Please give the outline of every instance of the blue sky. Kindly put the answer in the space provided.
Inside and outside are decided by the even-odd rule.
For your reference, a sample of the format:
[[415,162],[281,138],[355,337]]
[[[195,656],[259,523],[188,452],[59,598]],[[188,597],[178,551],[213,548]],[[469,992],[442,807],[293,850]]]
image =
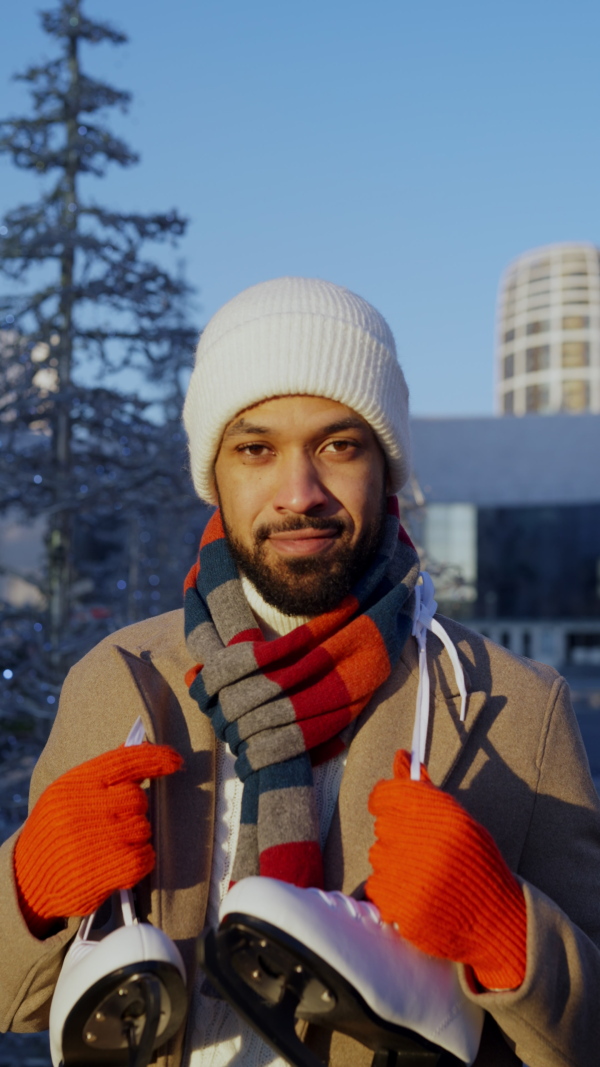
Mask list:
[[[599,3],[586,0],[506,0],[409,3],[404,0],[303,0],[303,4],[281,0],[85,0],[89,15],[109,19],[130,36],[129,45],[87,48],[83,59],[91,71],[134,93],[131,112],[113,122],[143,157],[139,166],[95,183],[94,196],[120,209],[178,209],[190,218],[189,233],[181,247],[190,280],[199,288],[198,322],[204,322],[221,304],[247,285],[283,274],[316,275],[347,285],[377,305],[393,328],[417,415],[487,414],[492,411],[495,298],[499,276],[508,261],[527,248],[559,240],[600,240]],[[3,79],[0,83],[0,113],[6,115],[24,106],[24,89],[7,81],[8,74],[54,50],[37,26],[37,4],[20,0],[3,22]],[[0,161],[0,212],[34,196],[35,183]]]

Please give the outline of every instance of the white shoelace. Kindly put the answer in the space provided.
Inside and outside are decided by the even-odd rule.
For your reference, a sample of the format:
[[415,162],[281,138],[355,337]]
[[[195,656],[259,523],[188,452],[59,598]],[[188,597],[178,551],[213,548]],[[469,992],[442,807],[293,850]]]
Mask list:
[[465,721],[467,695],[463,670],[454,644],[444,628],[434,617],[437,607],[434,595],[433,581],[427,572],[421,572],[419,582],[415,588],[415,608],[412,633],[417,639],[419,658],[419,679],[411,753],[411,780],[420,780],[420,764],[424,763],[428,730],[430,697],[430,683],[426,652],[427,631],[434,633],[442,642],[450,658],[461,700],[460,721]]

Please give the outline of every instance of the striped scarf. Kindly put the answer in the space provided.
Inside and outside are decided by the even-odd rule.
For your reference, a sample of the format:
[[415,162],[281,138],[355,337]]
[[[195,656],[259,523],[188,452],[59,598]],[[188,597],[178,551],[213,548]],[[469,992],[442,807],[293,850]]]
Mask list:
[[230,554],[219,511],[212,516],[201,540],[198,560],[184,582],[185,631],[188,650],[198,665],[185,674],[190,694],[212,723],[215,733],[236,756],[235,771],[244,784],[239,835],[231,882],[259,873],[301,886],[323,887],[323,868],[311,768],[345,749],[339,736],[388,677],[412,629],[413,592],[420,571],[417,553],[400,525],[396,499],[390,498],[382,542],[372,564],[337,608],[270,642],[263,637],[244,595],[237,567]]

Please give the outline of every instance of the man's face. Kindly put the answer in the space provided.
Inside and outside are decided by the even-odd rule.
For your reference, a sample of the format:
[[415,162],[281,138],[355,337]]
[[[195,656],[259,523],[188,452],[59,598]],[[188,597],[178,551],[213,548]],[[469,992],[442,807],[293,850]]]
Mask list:
[[215,466],[215,475],[222,516],[232,553],[242,572],[252,581],[265,600],[289,615],[314,615],[333,609],[348,593],[369,562],[379,542],[385,517],[386,475],[384,456],[373,431],[359,415],[345,405],[317,396],[286,396],[265,401],[238,414],[225,429]]

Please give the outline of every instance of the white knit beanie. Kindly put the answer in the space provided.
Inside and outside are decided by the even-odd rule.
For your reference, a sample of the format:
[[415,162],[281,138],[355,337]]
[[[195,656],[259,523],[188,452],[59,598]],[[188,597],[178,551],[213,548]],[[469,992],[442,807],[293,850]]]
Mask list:
[[410,464],[408,389],[397,358],[392,332],[381,314],[363,299],[345,288],[317,279],[285,277],[251,286],[223,306],[212,318],[200,337],[183,413],[189,443],[192,478],[198,495],[209,503],[216,503],[214,464],[225,427],[240,412],[272,397],[302,394],[328,398],[348,406],[362,416],[376,433],[387,459],[392,492],[400,489],[408,477]]

